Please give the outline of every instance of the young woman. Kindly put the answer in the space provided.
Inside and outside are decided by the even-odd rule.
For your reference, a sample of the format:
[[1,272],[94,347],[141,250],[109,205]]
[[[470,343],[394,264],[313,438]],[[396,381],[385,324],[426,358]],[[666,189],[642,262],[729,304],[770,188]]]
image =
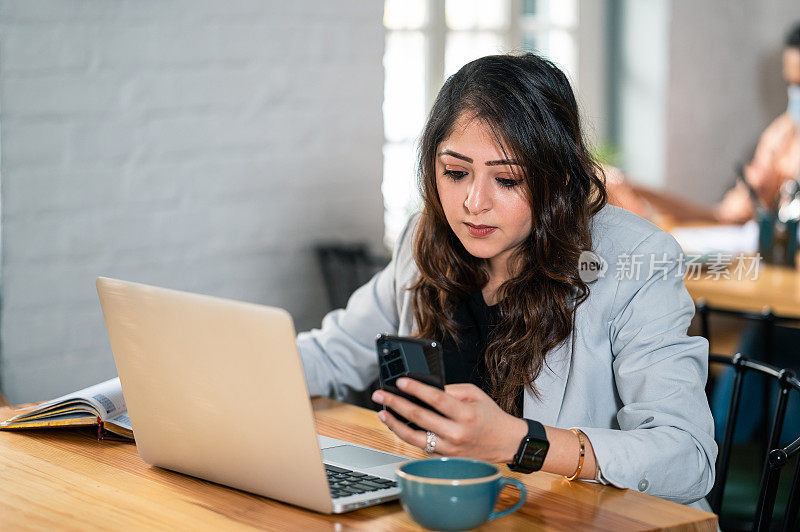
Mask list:
[[[682,281],[680,248],[670,236],[648,222],[624,210],[607,205],[604,183],[582,140],[576,101],[565,75],[551,63],[533,54],[488,56],[469,63],[446,81],[434,104],[420,141],[419,177],[425,208],[411,219],[397,243],[391,263],[351,296],[346,308],[329,312],[320,328],[297,335],[310,393],[343,397],[349,389],[364,389],[378,377],[374,339],[381,332],[430,338],[442,342],[448,387],[443,391],[409,379],[400,379],[400,387],[434,407],[437,413],[381,390],[372,395],[374,401],[388,406],[426,430],[413,430],[385,411],[376,414],[400,438],[431,453],[503,462],[520,471],[543,470],[573,478],[593,479],[688,504],[705,496],[713,485],[716,454],[712,420],[704,393],[708,351],[706,340],[685,335],[695,309]],[[607,265],[604,274],[589,276],[586,261]]]

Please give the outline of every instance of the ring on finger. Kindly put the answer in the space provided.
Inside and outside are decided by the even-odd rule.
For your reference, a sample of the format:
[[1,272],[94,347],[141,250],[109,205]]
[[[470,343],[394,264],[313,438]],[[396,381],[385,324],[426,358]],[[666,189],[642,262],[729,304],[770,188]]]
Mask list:
[[437,441],[437,437],[435,433],[430,431],[426,431],[426,441],[425,452],[429,455],[434,453],[436,447]]

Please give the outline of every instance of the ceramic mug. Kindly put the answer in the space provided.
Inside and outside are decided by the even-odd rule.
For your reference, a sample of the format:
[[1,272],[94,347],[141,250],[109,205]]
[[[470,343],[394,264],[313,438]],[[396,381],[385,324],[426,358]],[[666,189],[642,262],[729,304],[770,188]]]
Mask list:
[[[522,483],[517,480],[503,477],[499,469],[494,465],[483,461],[461,458],[441,457],[407,462],[398,466],[396,474],[400,490],[400,501],[405,511],[419,524],[426,528],[434,530],[465,530],[477,527],[487,521],[513,513],[523,505],[526,498],[526,490]],[[509,483],[520,491],[520,498],[513,507],[496,513],[494,507],[501,491]]]

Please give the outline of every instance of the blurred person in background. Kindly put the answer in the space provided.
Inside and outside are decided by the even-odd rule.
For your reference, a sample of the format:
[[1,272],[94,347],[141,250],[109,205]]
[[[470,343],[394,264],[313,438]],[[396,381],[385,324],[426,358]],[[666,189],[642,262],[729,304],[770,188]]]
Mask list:
[[[743,167],[743,177],[756,193],[762,206],[771,209],[776,205],[782,184],[788,180],[797,179],[800,174],[800,23],[796,23],[786,36],[782,57],[782,74],[789,86],[787,110],[772,121],[761,135],[754,155],[750,163]],[[722,223],[743,223],[753,218],[756,211],[747,185],[740,179],[727,193],[717,205],[706,206],[665,191],[647,189],[628,182],[618,168],[605,166],[609,203],[622,207],[648,219],[654,219],[665,216],[677,220],[716,221]]]

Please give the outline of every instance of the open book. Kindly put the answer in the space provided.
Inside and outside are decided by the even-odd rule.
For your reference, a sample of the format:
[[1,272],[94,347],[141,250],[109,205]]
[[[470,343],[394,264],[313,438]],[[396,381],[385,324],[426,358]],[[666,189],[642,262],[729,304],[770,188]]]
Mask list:
[[98,426],[98,439],[116,439],[133,440],[133,432],[127,412],[119,378],[115,378],[29,408],[20,409],[23,413],[0,423],[0,430],[11,430],[60,427]]

